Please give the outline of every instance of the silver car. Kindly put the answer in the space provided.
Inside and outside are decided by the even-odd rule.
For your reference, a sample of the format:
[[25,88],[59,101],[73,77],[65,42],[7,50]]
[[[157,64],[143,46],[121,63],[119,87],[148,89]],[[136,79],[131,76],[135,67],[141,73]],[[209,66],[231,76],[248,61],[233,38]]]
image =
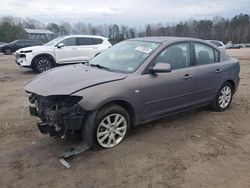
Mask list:
[[93,148],[111,148],[122,142],[131,127],[169,115],[203,106],[209,106],[216,111],[222,112],[229,107],[238,86],[240,68],[238,60],[231,57],[214,45],[206,41],[192,38],[164,37],[147,37],[145,38],[137,38],[121,42],[105,51],[87,63],[60,67],[44,72],[24,87],[26,92],[30,93],[30,111],[31,115],[39,116],[40,120],[38,126],[41,132],[56,137],[63,137],[76,134],[80,132],[88,145]]

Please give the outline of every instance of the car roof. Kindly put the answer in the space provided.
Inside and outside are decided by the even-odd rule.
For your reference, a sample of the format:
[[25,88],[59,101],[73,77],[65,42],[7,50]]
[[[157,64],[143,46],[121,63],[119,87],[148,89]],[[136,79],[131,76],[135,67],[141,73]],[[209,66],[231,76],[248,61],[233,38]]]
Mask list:
[[195,38],[181,37],[165,36],[156,36],[152,37],[146,37],[136,38],[130,39],[128,40],[142,41],[153,42],[164,43],[177,40],[180,41],[197,41],[204,42],[204,40]]
[[206,40],[209,41],[217,42],[221,42],[223,41],[215,40]]
[[[16,40],[15,41],[15,42],[19,42],[19,41],[23,42],[24,41],[28,41],[37,42],[37,40],[31,39],[18,39]],[[14,41],[13,40],[13,42],[14,42]]]
[[94,35],[65,35],[67,36],[62,36],[66,38],[67,37],[89,37],[94,38],[105,39],[109,39],[107,38],[102,36]]

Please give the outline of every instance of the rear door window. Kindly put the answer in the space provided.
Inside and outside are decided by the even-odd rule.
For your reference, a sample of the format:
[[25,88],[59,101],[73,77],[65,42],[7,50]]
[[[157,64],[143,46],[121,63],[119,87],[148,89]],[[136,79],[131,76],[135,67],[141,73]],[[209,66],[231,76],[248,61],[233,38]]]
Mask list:
[[92,38],[84,37],[78,37],[76,41],[77,46],[78,46],[93,45],[93,41]]
[[219,62],[219,53],[218,51],[213,49],[213,48],[203,44],[199,43],[194,43],[195,52],[196,64],[197,65],[203,65],[215,63],[215,62]]

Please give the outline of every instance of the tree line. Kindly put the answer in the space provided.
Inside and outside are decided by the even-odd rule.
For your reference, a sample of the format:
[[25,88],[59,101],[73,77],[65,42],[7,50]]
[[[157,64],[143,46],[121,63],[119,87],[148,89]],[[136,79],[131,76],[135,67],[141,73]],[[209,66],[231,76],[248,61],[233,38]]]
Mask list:
[[206,19],[198,20],[192,19],[174,24],[171,25],[167,24],[163,25],[162,23],[154,24],[148,24],[143,27],[133,27],[125,25],[111,24],[93,25],[95,24],[81,22],[73,23],[64,22],[59,24],[57,23],[53,23],[45,24],[37,20],[28,18],[24,19],[10,16],[5,16],[0,18],[0,42],[10,42],[16,39],[25,38],[25,35],[23,31],[24,28],[29,29],[48,29],[55,33],[55,37],[58,36],[73,34],[101,35],[110,38],[111,43],[116,43],[123,40],[131,38],[149,36],[170,36],[191,37],[205,39],[209,39],[220,40],[224,42],[231,41],[235,43],[246,43],[250,42],[250,16],[247,14],[239,14],[230,19],[216,16],[212,20]]

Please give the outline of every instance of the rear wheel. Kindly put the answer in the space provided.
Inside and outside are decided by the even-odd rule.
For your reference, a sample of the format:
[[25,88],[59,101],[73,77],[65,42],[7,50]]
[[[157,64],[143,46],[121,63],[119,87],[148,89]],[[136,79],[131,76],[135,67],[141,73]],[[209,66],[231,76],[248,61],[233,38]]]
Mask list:
[[4,51],[5,54],[7,55],[11,55],[13,53],[11,49],[10,48],[6,48]]
[[45,56],[41,56],[43,57],[38,57],[35,61],[33,67],[34,70],[39,73],[46,71],[52,68],[53,68],[53,63],[51,59]]
[[85,123],[85,129],[83,129],[83,136],[86,141],[88,145],[94,149],[103,148],[110,148],[114,147],[120,143],[126,136],[129,130],[130,126],[130,120],[128,112],[123,108],[121,106],[115,105],[110,105],[101,109],[96,113],[95,117],[90,115]]
[[230,82],[226,82],[220,89],[217,95],[215,100],[211,106],[213,110],[218,111],[223,111],[227,109],[230,105],[233,97],[233,88],[231,83]]

